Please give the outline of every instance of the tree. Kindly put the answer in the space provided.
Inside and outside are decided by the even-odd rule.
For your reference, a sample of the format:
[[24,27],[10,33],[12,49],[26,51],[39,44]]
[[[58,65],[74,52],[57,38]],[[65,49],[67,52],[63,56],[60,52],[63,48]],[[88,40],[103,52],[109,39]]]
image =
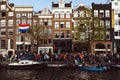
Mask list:
[[41,40],[41,36],[43,38],[44,37],[48,34],[45,33],[47,32],[43,26],[34,25],[36,26],[32,27],[32,25],[29,30],[28,32],[27,30],[27,37],[31,37],[31,43],[34,45],[36,45],[36,50],[37,52],[38,48],[42,42]]

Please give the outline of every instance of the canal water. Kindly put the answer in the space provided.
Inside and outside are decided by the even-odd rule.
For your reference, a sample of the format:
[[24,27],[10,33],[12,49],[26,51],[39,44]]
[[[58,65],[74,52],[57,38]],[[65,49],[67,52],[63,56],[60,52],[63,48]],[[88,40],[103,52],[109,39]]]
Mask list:
[[0,70],[0,80],[120,80],[120,70],[114,70],[102,72],[97,72],[85,71],[77,69],[69,68],[42,68],[44,69],[36,70]]

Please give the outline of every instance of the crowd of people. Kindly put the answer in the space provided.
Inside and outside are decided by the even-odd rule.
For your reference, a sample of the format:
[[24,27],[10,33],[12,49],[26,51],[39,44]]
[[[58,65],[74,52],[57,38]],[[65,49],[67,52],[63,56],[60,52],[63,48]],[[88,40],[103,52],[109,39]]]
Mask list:
[[[60,54],[51,52],[46,53],[40,52],[42,53],[35,53],[37,52],[32,53],[24,52],[25,53],[16,54],[18,53],[13,54],[10,58],[9,60],[10,62],[17,61],[24,59],[34,60],[44,62],[59,62],[74,63],[76,64],[84,62],[95,63],[101,63],[105,62],[110,63],[114,62],[115,63],[119,63],[120,61],[120,54],[118,53],[113,53],[115,54],[110,53],[106,53],[108,54],[102,52],[95,54],[83,52],[80,53],[76,52],[72,52],[70,53],[66,52],[58,53]],[[8,60],[7,58],[9,57],[0,55],[0,61],[3,61]]]

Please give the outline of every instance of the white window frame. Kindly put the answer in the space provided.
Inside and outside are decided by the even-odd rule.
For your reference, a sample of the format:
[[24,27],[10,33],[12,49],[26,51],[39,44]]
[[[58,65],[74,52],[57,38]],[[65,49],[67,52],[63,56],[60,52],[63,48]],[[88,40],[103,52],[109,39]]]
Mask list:
[[1,10],[5,10],[6,9],[6,5],[4,4],[1,5]]
[[94,10],[94,17],[98,17],[98,10]]
[[55,22],[55,29],[59,28],[59,22]]
[[70,28],[70,22],[66,22],[66,28]]

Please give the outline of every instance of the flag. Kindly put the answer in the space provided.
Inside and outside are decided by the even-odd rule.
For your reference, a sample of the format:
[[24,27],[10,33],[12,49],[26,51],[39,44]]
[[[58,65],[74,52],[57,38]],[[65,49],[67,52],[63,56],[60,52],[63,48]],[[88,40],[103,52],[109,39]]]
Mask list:
[[25,33],[28,29],[29,31],[29,28],[30,24],[18,24],[18,28],[20,32]]

